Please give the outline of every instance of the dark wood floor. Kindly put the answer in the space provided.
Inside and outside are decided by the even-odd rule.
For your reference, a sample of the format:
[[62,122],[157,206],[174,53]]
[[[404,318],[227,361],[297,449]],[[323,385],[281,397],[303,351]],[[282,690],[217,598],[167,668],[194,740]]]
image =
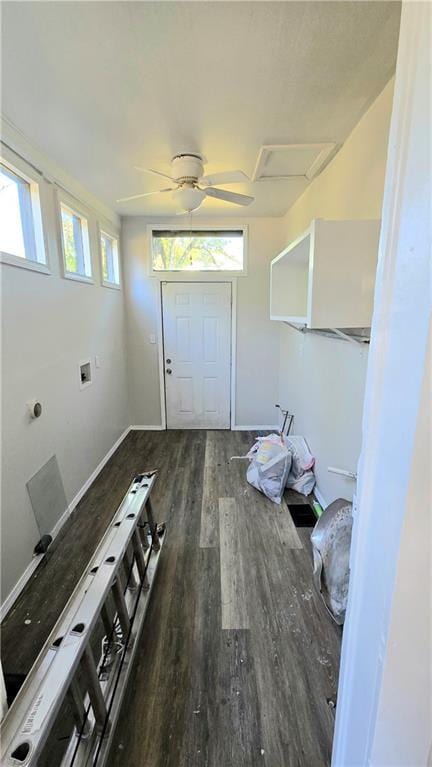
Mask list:
[[255,436],[246,432],[171,431],[167,432],[131,432],[88,491],[47,557],[2,625],[2,660],[6,673],[27,673],[80,576],[135,473],[157,466],[160,475],[154,496],[159,521],[168,521],[168,531],[136,664],[114,740],[109,767],[296,767],[319,767],[330,763],[334,712],[327,702],[335,699],[339,664],[340,630],[332,623],[313,587],[309,529],[295,529],[285,504],[277,508],[246,483],[244,462],[229,462],[230,456],[245,453]]

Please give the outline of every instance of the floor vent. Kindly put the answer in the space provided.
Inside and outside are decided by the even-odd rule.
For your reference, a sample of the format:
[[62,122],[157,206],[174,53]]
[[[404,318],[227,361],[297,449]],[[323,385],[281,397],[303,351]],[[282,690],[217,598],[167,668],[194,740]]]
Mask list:
[[289,504],[288,507],[295,525],[297,527],[314,527],[316,523],[317,519],[313,510],[309,504],[305,503],[306,504]]

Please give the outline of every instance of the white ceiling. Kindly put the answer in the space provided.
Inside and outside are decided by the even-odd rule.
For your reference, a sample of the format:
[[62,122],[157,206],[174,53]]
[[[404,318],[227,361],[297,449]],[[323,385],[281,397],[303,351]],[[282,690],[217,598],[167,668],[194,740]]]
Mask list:
[[[138,174],[133,165],[149,166],[168,173],[170,156],[180,151],[200,151],[207,157],[206,173],[239,168],[252,176],[261,144],[343,142],[364,111],[388,81],[395,67],[400,9],[399,2],[230,2],[3,2],[3,75],[2,112],[35,144],[107,204],[122,214],[170,215],[176,212],[168,194],[116,205],[115,198],[165,187],[164,179]],[[227,187],[256,197],[254,204],[243,209],[215,200],[205,202],[200,213],[207,215],[281,216],[305,188],[307,181],[299,178],[286,181],[267,181]]]

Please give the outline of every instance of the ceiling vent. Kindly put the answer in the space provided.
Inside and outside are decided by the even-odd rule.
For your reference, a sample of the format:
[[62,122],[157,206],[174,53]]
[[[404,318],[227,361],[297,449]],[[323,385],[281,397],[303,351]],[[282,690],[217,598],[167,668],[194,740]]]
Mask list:
[[332,155],[336,147],[336,143],[321,143],[315,144],[269,145],[262,146],[259,153],[252,181],[285,180],[295,177],[304,177],[310,180],[318,174]]

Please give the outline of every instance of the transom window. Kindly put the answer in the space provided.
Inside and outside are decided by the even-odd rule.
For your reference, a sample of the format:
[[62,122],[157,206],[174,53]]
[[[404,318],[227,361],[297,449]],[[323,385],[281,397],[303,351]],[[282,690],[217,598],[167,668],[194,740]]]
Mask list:
[[102,280],[104,285],[120,287],[119,259],[118,248],[118,240],[114,237],[101,230],[100,235],[100,239],[102,266]]
[[223,271],[242,272],[244,268],[244,230],[215,231],[205,230],[152,230],[152,271]]
[[0,165],[0,250],[5,260],[12,263],[31,262],[36,265],[46,265],[46,257],[41,214],[39,192],[39,187],[36,181],[2,161]]
[[60,205],[63,253],[64,262],[65,276],[77,279],[81,279],[90,281],[92,276],[91,258],[90,251],[88,225],[88,221],[83,215],[61,201]]

